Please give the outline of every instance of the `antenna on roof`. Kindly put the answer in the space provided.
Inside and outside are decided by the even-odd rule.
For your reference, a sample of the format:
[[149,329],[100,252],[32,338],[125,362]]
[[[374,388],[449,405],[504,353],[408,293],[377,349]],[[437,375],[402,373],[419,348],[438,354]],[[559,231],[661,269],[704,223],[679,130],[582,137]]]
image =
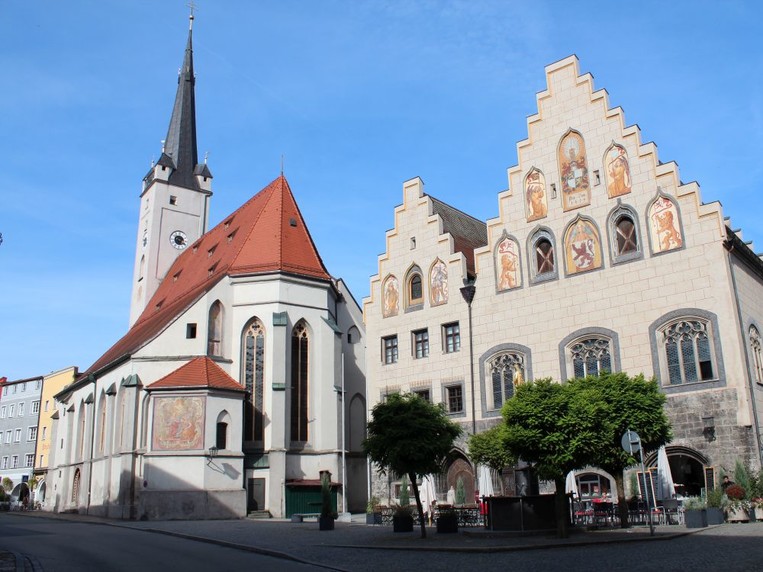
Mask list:
[[284,173],[284,156],[282,153],[281,158],[281,164],[280,173],[282,177]]

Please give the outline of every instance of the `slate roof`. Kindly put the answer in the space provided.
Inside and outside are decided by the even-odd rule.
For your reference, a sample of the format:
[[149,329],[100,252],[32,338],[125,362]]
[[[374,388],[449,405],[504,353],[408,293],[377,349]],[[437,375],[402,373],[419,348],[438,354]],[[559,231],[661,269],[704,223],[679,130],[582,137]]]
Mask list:
[[208,357],[197,357],[169,374],[146,387],[146,391],[194,388],[202,388],[219,389],[244,392],[246,390]]
[[455,250],[462,253],[466,257],[467,271],[470,276],[475,276],[475,266],[474,249],[487,245],[487,228],[485,223],[429,195],[432,202],[434,214],[438,214],[443,221],[443,232],[451,234],[454,239],[454,246]]
[[127,333],[90,367],[83,375],[96,371],[134,352],[154,338],[187,309],[226,276],[241,276],[281,272],[320,281],[333,282],[315,246],[285,177],[281,175],[179,255],[140,316]]

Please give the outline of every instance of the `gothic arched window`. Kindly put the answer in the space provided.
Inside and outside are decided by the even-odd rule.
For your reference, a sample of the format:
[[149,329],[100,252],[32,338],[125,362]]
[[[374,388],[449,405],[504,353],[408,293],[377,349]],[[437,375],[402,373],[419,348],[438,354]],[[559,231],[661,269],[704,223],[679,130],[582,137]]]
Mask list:
[[711,340],[708,323],[698,319],[686,319],[669,324],[662,330],[663,344],[669,381],[670,385],[715,379],[715,372]]
[[502,353],[489,360],[487,369],[490,381],[490,396],[492,399],[492,405],[491,409],[500,409],[504,402],[514,396],[515,386],[523,382],[526,374],[525,369],[525,358],[523,354],[519,353]]
[[259,442],[263,441],[264,377],[264,350],[265,332],[263,324],[259,319],[255,318],[246,330],[244,336],[244,386],[246,390],[244,429],[244,441],[254,441]]
[[749,328],[749,339],[752,352],[755,382],[763,384],[763,357],[761,343],[761,338],[758,330],[754,325]]
[[611,340],[601,337],[591,337],[585,339],[579,340],[570,345],[569,349],[573,370],[574,377],[585,377],[589,375],[598,375],[606,371],[611,373],[612,369],[612,353]]
[[211,356],[222,356],[222,342],[223,320],[223,307],[219,300],[213,303],[209,310],[208,323],[208,343],[207,354]]
[[305,323],[300,321],[295,327],[292,333],[291,356],[291,368],[290,441],[295,442],[306,442],[308,438],[308,413],[309,395],[308,391],[309,363],[309,334]]

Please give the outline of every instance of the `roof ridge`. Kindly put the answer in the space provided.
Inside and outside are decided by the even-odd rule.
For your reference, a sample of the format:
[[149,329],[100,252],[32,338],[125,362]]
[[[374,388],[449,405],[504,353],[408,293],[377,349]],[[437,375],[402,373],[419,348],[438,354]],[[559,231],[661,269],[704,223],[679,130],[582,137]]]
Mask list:
[[[243,239],[242,239],[238,249],[233,256],[231,262],[227,265],[227,269],[233,267],[239,256],[257,227],[259,221],[262,216],[263,212],[270,202],[274,189],[274,188],[270,190],[271,197],[267,198],[264,205],[259,211],[255,219],[251,225],[248,232]],[[227,220],[242,210],[253,201],[262,193],[268,190],[279,179],[277,178],[270,183],[263,189],[254,195],[238,209],[223,220]]]

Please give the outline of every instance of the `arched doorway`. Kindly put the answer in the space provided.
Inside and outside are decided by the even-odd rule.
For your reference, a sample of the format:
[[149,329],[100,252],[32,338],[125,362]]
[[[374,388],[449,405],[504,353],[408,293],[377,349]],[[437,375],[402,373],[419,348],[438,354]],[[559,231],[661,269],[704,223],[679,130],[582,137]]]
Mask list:
[[[450,491],[451,487],[453,488],[452,496],[459,488],[459,481],[463,482],[464,496],[464,503],[471,504],[475,502],[475,477],[474,470],[470,462],[459,452],[455,452],[452,457],[446,473],[446,491]],[[447,492],[444,500],[447,502]]]
[[[701,453],[685,446],[666,446],[668,461],[677,496],[699,496],[704,488],[715,486],[713,468],[708,466],[710,461]],[[655,451],[646,457],[645,464],[652,468],[656,467],[657,455]],[[714,481],[708,483],[708,477]]]
[[80,486],[80,470],[76,468],[73,480],[72,489],[71,502],[74,506],[78,505],[79,492]]
[[590,467],[576,472],[575,473],[577,492],[581,499],[586,499],[602,497],[616,497],[616,486],[613,477],[606,472],[597,468]]
[[35,497],[34,501],[37,503],[43,504],[45,501],[47,489],[46,481],[43,481],[39,484],[35,493]]

